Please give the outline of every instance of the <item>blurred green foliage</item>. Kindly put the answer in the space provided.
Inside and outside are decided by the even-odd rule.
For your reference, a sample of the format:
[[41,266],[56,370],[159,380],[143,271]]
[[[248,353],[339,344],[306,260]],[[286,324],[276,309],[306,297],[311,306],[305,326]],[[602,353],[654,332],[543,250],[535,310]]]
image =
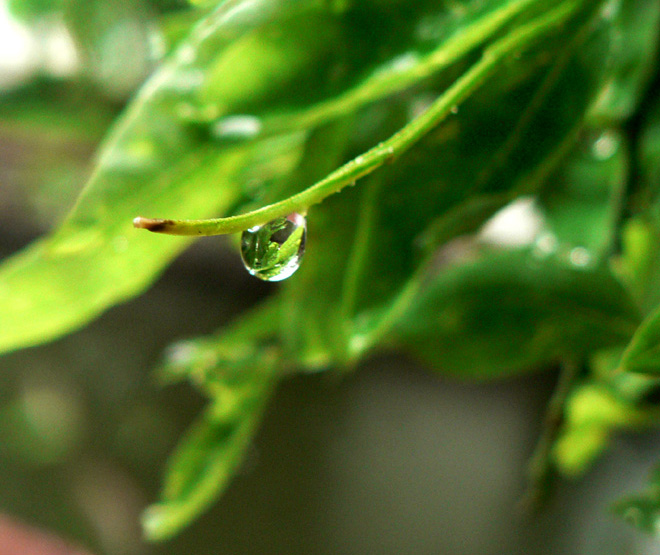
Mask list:
[[[0,270],[0,350],[9,351],[51,340],[84,325],[107,308],[143,292],[191,240],[151,235],[131,228],[135,215],[198,219],[238,214],[291,197],[417,120],[436,99],[496,51],[507,53],[494,73],[474,84],[464,99],[405,152],[349,188],[308,209],[307,253],[300,270],[259,307],[216,335],[174,347],[161,370],[168,380],[189,378],[209,397],[209,406],[182,441],[168,466],[161,500],[145,513],[145,531],[153,540],[173,536],[213,502],[238,466],[276,383],[291,373],[351,367],[372,352],[401,350],[416,356],[437,372],[464,378],[493,379],[561,364],[581,370],[557,401],[560,422],[542,448],[546,469],[572,476],[581,472],[603,451],[613,430],[656,425],[658,413],[652,397],[660,367],[659,248],[660,111],[655,104],[660,5],[656,0],[423,0],[256,0],[177,2],[63,0],[55,2],[13,0],[12,12],[31,24],[60,17],[74,42],[81,69],[66,78],[40,75],[25,89],[3,93],[0,128],[13,142],[53,133],[68,147],[25,180],[47,191],[57,169],[70,167],[67,181],[86,184],[73,208],[53,232],[4,262]],[[486,233],[487,224],[500,209],[525,198],[535,229],[531,239],[511,245]],[[92,170],[70,155],[72,143],[93,145],[110,126]],[[657,495],[634,505],[642,515],[658,513]],[[522,48],[506,49],[523,34]]]

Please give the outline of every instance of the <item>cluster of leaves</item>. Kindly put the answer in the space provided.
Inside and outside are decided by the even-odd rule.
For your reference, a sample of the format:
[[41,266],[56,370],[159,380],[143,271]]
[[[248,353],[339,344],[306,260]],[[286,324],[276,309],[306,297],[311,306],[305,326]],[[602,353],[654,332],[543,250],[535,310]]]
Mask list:
[[[88,322],[108,307],[141,293],[191,240],[153,235],[132,229],[131,222],[138,214],[182,218],[229,217],[293,198],[346,162],[363,177],[353,186],[308,207],[307,255],[298,274],[280,286],[267,302],[216,335],[175,345],[159,370],[166,381],[189,379],[209,396],[208,408],[181,442],[168,467],[161,500],[145,513],[147,536],[161,540],[177,532],[217,498],[241,460],[277,382],[291,373],[350,367],[375,350],[404,350],[440,372],[464,378],[491,379],[560,364],[565,375],[549,409],[549,426],[530,467],[537,494],[552,474],[577,475],[602,453],[615,429],[644,427],[659,421],[654,399],[660,365],[660,199],[660,107],[651,96],[660,26],[660,4],[655,0],[359,0],[205,0],[186,7],[176,3],[106,2],[83,2],[85,10],[108,9],[123,19],[128,5],[142,13],[161,13],[166,56],[109,133],[87,186],[64,222],[51,234],[5,262],[0,269],[0,349],[7,351],[53,339]],[[532,198],[541,227],[533,244],[506,247],[485,243],[478,232],[494,213],[520,197]],[[63,3],[75,28],[89,29],[78,41],[94,59],[95,33],[106,34],[108,27],[75,25],[76,20],[95,21],[71,0]],[[16,2],[29,18],[40,11],[40,2]],[[637,503],[647,516],[660,511],[658,502]],[[387,145],[391,165],[381,166],[380,143]]]

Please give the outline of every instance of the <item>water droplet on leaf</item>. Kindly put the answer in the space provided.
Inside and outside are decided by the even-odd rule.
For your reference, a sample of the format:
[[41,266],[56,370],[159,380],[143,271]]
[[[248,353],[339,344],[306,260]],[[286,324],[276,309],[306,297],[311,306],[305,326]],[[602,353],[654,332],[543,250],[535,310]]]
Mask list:
[[266,281],[281,281],[291,276],[298,268],[305,249],[306,231],[306,221],[304,217],[296,212],[284,217],[277,218],[263,225],[253,227],[243,232],[241,240],[241,253],[244,265],[250,274]]

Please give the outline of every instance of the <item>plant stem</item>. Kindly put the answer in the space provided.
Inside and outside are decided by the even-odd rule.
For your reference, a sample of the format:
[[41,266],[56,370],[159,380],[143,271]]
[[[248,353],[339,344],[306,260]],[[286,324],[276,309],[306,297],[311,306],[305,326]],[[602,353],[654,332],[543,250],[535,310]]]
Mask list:
[[565,403],[580,373],[580,365],[576,362],[567,360],[562,362],[558,381],[547,407],[542,426],[542,432],[528,466],[528,485],[520,503],[523,514],[533,514],[549,496],[556,471],[551,458],[552,447],[561,429]]
[[304,212],[311,206],[340,191],[346,186],[355,184],[358,179],[370,173],[388,161],[403,154],[448,116],[470,95],[514,56],[551,30],[561,26],[581,5],[581,0],[571,0],[564,3],[527,24],[521,26],[486,49],[480,60],[458,79],[421,115],[388,139],[333,172],[325,178],[307,189],[284,200],[244,214],[225,218],[202,220],[182,220],[135,218],[134,227],[171,235],[200,236],[217,235],[239,232],[294,212]]

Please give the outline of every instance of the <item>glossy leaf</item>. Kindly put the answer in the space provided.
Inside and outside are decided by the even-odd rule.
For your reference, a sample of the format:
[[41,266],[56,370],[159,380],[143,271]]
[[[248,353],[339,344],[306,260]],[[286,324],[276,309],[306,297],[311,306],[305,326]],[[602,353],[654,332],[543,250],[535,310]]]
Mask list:
[[[566,150],[600,82],[601,70],[590,62],[607,48],[607,28],[600,22],[581,17],[572,21],[572,30],[580,30],[571,44],[553,35],[507,65],[492,83],[481,89],[410,152],[395,160],[393,165],[368,178],[359,190],[345,191],[309,211],[308,249],[305,262],[286,294],[291,322],[286,339],[294,344],[292,350],[322,366],[335,359],[349,360],[376,343],[420,284],[426,254],[418,247],[444,213],[458,220],[462,210],[471,215],[471,228],[461,224],[441,238],[445,242],[458,234],[472,231],[498,208],[521,192],[535,189]],[[407,113],[431,94],[434,84],[419,95],[390,104],[388,111],[380,114],[384,136],[401,125]],[[485,201],[476,212],[474,202],[478,194]],[[548,49],[559,49],[561,55],[547,56]]]
[[[366,5],[340,11],[323,3],[262,0],[255,2],[223,4],[193,29],[192,34],[144,87],[103,147],[94,175],[64,225],[52,235],[6,262],[0,273],[0,350],[8,350],[53,338],[88,321],[104,309],[142,291],[187,242],[138,233],[129,224],[137,214],[169,215],[186,218],[228,214],[248,201],[274,194],[291,194],[323,176],[321,167],[305,169],[306,183],[290,181],[303,156],[308,129],[353,113],[359,108],[407,87],[456,62],[518,14],[523,13],[530,0],[515,0],[502,6],[500,2],[472,2],[464,13],[450,12],[440,25],[453,40],[445,44],[415,35],[415,23],[438,14],[435,2],[411,6],[403,1],[377,21],[369,19]],[[419,64],[401,66],[391,62],[414,46],[423,53]],[[245,74],[246,59],[268,65],[268,71]],[[462,40],[462,17],[475,24],[474,31]],[[373,145],[379,137],[376,129],[364,128],[365,141]],[[309,32],[323,29],[316,41]],[[400,16],[408,16],[402,30]],[[228,88],[229,77],[236,88]]]

